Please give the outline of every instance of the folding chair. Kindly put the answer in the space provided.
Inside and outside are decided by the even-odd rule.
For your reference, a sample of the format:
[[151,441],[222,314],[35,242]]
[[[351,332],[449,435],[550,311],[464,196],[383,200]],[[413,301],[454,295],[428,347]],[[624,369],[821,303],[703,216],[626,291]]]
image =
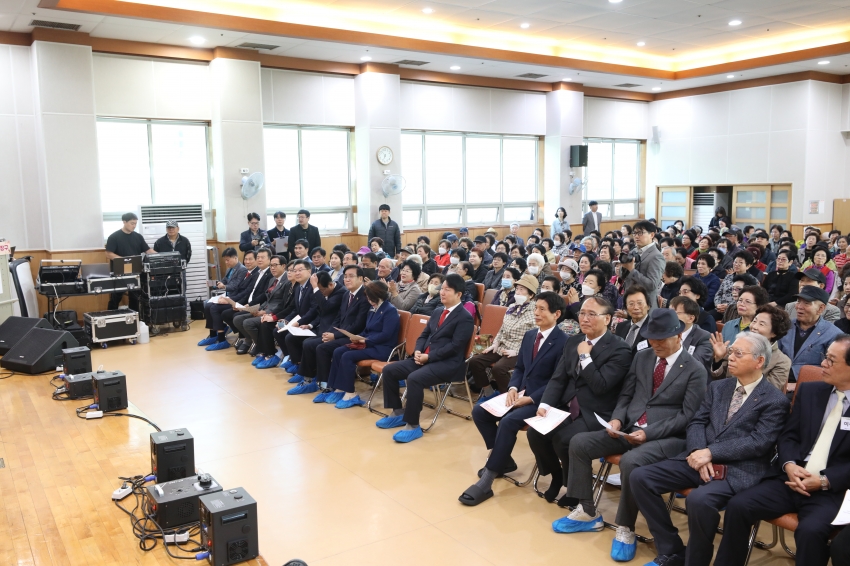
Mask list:
[[[397,345],[391,352],[385,362],[381,360],[372,359],[362,360],[356,364],[358,368],[364,367],[374,371],[372,367],[374,363],[388,363],[392,361],[395,356],[400,360],[404,354],[405,341],[407,330],[411,319],[411,315],[408,311],[398,310],[400,321]],[[370,411],[379,414],[384,414],[371,409],[371,403],[380,382],[380,378],[373,386],[368,400],[366,406]]]
[[491,304],[495,296],[499,293],[500,289],[487,289],[485,291],[482,303],[485,307]]
[[[462,418],[466,420],[472,420],[471,412],[473,408],[472,396],[466,376],[468,371],[468,364],[471,357],[471,353],[474,342],[475,333],[474,331],[467,345],[465,353],[465,369],[459,379],[459,381],[454,381],[430,387],[435,395],[435,414],[430,424],[427,428],[423,427],[423,432],[426,432],[432,428],[436,422],[444,407],[448,413]],[[466,390],[466,399],[470,406],[470,414],[466,415],[456,412],[445,405],[448,398],[454,385],[458,385],[462,382]]]
[[[422,332],[423,328],[428,322],[430,317],[422,315],[411,315],[407,313],[409,317],[404,336],[404,341],[397,347],[399,359],[403,359],[401,354],[403,349],[404,358],[414,355],[416,342]],[[383,372],[386,366],[393,362],[387,361],[372,361],[371,366],[371,371],[379,375],[369,399],[367,403],[367,407],[370,412],[384,416],[388,416],[387,414],[373,409],[371,405],[375,393],[381,385],[383,376]]]
[[[502,325],[504,317],[507,307],[495,305],[485,305],[482,314],[482,323],[478,330],[478,334],[489,334],[495,337]],[[452,397],[465,401],[470,400],[460,395],[451,394]],[[490,369],[488,368],[486,373],[490,374]]]
[[[530,484],[534,480],[536,479],[538,470],[538,466],[535,459],[535,462],[528,476],[525,480],[521,482],[517,479],[507,475],[502,476],[503,479],[512,483],[518,487],[524,487]],[[522,432],[526,432],[530,426],[526,425],[519,430]]]
[[475,283],[476,289],[477,289],[477,293],[473,300],[477,301],[478,303],[482,303],[484,299],[485,290],[485,286],[481,283]]
[[[610,474],[612,467],[615,465],[619,466],[622,454],[612,455],[600,459],[601,464],[599,470],[594,479],[592,486],[594,505],[597,509],[606,483]],[[654,541],[654,538],[645,536],[635,533],[636,539],[644,543],[650,543]],[[613,530],[617,530],[617,525],[602,521],[605,527]]]

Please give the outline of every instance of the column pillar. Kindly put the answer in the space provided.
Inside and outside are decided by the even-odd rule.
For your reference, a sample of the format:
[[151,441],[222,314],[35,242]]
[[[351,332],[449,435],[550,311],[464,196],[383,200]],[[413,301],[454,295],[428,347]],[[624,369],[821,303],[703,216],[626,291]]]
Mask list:
[[41,218],[29,218],[28,222],[40,222],[44,228],[45,246],[52,251],[103,248],[102,212],[99,185],[99,172],[93,78],[92,49],[88,46],[35,41],[32,48],[36,140],[39,186],[30,188],[41,192]]
[[238,240],[241,232],[246,229],[248,212],[257,212],[261,217],[261,225],[265,225],[266,201],[265,188],[249,200],[243,200],[241,194],[241,168],[248,168],[250,172],[265,172],[260,71],[260,61],[242,59],[251,58],[256,54],[219,48],[215,50],[215,57],[210,64],[212,91],[212,142],[214,169],[215,196],[214,200],[216,236],[219,241],[233,242]]
[[[383,202],[390,205],[392,218],[402,227],[402,194],[385,197],[381,189],[381,183],[386,176],[383,171],[388,171],[392,174],[401,174],[400,119],[400,78],[397,65],[365,64],[361,66],[361,73],[355,77],[355,136],[356,154],[357,208],[354,224],[360,234],[367,235],[372,222],[378,217],[378,208]],[[378,149],[384,146],[389,147],[393,153],[393,161],[387,165],[379,164],[376,156]]]
[[[544,180],[544,208],[540,221],[550,225],[558,207],[563,206],[567,212],[567,217],[576,236],[581,232],[581,209],[582,197],[580,189],[570,196],[569,189],[572,178],[570,174],[572,170],[577,178],[583,174],[581,168],[577,168],[573,171],[569,166],[571,145],[583,144],[583,93],[576,90],[570,90],[574,85],[563,83],[557,83],[554,90],[546,94],[546,132],[544,144],[545,159]],[[578,225],[578,233],[574,226]]]

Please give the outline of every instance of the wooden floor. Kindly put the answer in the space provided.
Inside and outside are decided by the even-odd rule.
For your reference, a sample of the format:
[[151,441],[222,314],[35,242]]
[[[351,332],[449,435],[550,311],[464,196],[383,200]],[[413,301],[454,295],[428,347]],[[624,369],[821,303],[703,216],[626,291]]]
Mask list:
[[[499,479],[494,486],[495,498],[475,508],[462,506],[456,499],[473,481],[487,454],[473,423],[444,414],[425,438],[403,446],[391,441],[392,432],[375,428],[376,416],[363,409],[338,410],[329,405],[311,403],[312,395],[286,397],[288,375],[279,369],[254,370],[246,356],[236,356],[233,350],[208,353],[194,345],[204,334],[199,323],[190,332],[154,337],[148,345],[119,344],[93,351],[93,364],[126,373],[132,412],[148,417],[164,429],[187,427],[195,438],[196,464],[226,488],[242,486],[258,501],[260,548],[263,559],[251,563],[277,566],[298,557],[312,566],[393,565],[559,565],[577,560],[587,564],[613,563],[608,555],[614,531],[573,535],[556,535],[549,525],[565,512],[537,497],[531,487],[519,488]],[[168,558],[162,548],[143,553],[131,533],[129,519],[111,503],[111,493],[120,483],[117,477],[150,472],[149,436],[153,429],[141,420],[118,418],[85,421],[75,417],[74,408],[85,403],[52,401],[49,376],[16,375],[0,382],[0,455],[5,465],[0,471],[0,565],[142,565],[188,563]],[[755,550],[750,565],[793,564],[779,548],[768,551]],[[533,459],[523,436],[514,451],[522,475],[529,471]],[[607,520],[613,520],[619,489],[608,488],[600,508]],[[635,564],[644,564],[656,556],[652,545],[639,544]],[[675,513],[676,524],[686,533],[685,516]],[[637,530],[647,533],[641,518]]]

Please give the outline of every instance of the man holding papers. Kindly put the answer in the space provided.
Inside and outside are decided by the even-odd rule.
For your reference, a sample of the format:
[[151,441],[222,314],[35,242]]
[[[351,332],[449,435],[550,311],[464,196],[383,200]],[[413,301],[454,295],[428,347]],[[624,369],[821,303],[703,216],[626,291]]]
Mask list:
[[608,331],[613,313],[613,306],[603,297],[592,296],[583,303],[578,314],[581,333],[569,338],[565,344],[562,357],[542,396],[537,415],[544,418],[552,407],[571,413],[568,417],[546,436],[533,428],[528,429],[528,440],[539,467],[540,475],[552,475],[552,480],[544,495],[548,502],[554,502],[561,488],[566,482],[569,464],[569,445],[572,438],[579,433],[604,429],[595,418],[594,412],[610,420],[631,362],[631,350],[625,341]]
[[672,309],[655,309],[650,313],[641,331],[649,346],[635,355],[610,421],[604,424],[606,430],[577,434],[570,444],[567,503],[576,508],[570,515],[552,523],[555,532],[570,533],[603,530],[603,519],[594,504],[592,485],[593,478],[592,463],[599,458],[621,454],[620,465],[622,491],[616,519],[617,533],[612,545],[611,556],[616,561],[630,561],[636,553],[635,525],[639,510],[630,490],[629,476],[636,467],[657,462],[682,452],[685,448],[686,426],[702,403],[707,381],[707,372],[703,364],[690,355],[682,346],[682,335],[686,326]]
[[850,335],[840,335],[828,347],[825,359],[821,364],[824,381],[798,384],[793,410],[777,441],[778,457],[776,470],[759,484],[736,495],[728,502],[724,522],[724,533],[715,564],[731,565],[744,564],[751,527],[758,521],[772,519],[788,513],[798,513],[799,524],[794,534],[796,546],[796,565],[825,566],[830,558],[829,539],[835,528],[832,524],[850,487],[850,371]]
[[538,295],[533,314],[536,327],[525,333],[520,344],[514,369],[508,387],[508,392],[474,407],[472,417],[491,453],[483,469],[479,471],[479,481],[471,486],[458,498],[463,505],[474,506],[493,496],[492,485],[495,478],[518,468],[511,456],[517,434],[526,424],[525,419],[534,417],[545,389],[562,355],[567,336],[555,326],[566,307],[563,299],[557,293],[545,292]]
[[198,346],[205,346],[207,350],[217,350],[229,348],[230,344],[225,339],[225,330],[222,315],[224,311],[231,309],[231,304],[224,300],[226,296],[237,294],[248,286],[252,272],[255,268],[255,255],[252,251],[249,256],[246,252],[245,265],[240,263],[235,248],[229,247],[222,252],[222,258],[228,269],[221,281],[216,282],[216,288],[225,290],[225,296],[215,296],[204,304],[204,310],[205,326],[210,332],[209,336],[198,342]]
[[312,265],[305,260],[292,260],[288,266],[288,276],[286,297],[274,311],[264,314],[258,327],[258,342],[259,352],[253,363],[257,369],[267,369],[277,367],[287,352],[285,348],[281,349],[283,356],[278,356],[275,351],[277,345],[274,337],[279,321],[288,324],[296,318],[313,318],[316,309],[313,303],[312,297],[314,290],[310,283]]

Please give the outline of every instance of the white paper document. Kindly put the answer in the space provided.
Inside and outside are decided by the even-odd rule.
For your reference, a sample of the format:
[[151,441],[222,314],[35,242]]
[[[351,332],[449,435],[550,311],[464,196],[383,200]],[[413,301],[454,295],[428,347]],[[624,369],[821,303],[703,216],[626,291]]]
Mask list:
[[850,489],[845,493],[845,497],[837,515],[831,524],[837,526],[850,524]]
[[[507,393],[496,396],[482,404],[482,407],[490,413],[497,417],[503,417],[514,406],[506,406]],[[524,391],[518,393],[518,397],[524,397]]]
[[612,428],[608,422],[601,418],[598,414],[594,413],[594,415],[600,424],[602,424],[608,432],[612,432],[621,436],[627,436],[629,435],[621,431],[617,431]]
[[317,335],[311,330],[298,327],[293,327],[289,326],[288,329],[290,333],[294,336],[311,336],[315,337]]
[[[292,332],[295,329],[291,325],[300,321],[300,315],[296,315],[290,322],[283,326],[279,326],[277,332],[280,333],[286,331],[290,331],[295,335],[306,335],[304,334],[297,334],[294,332]],[[310,335],[315,336],[312,332]]]
[[224,302],[225,301],[220,301],[220,298],[225,297],[226,297],[226,292],[225,294],[217,295],[211,297],[207,302],[213,304],[223,304]]
[[569,412],[560,410],[555,408],[550,408],[545,417],[536,416],[524,420],[527,424],[542,434],[545,435],[552,431],[566,419],[570,414]]

